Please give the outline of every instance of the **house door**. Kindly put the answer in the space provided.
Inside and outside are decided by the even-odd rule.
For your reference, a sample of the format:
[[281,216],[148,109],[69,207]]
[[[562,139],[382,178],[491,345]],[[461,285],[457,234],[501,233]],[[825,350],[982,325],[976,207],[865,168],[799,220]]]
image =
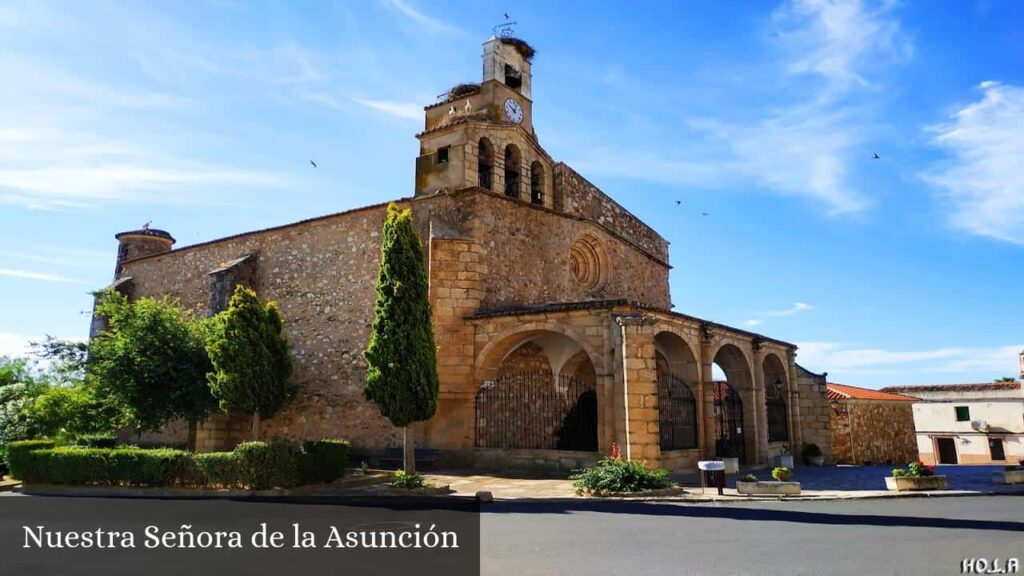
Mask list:
[[938,454],[938,463],[943,464],[958,464],[955,440],[952,438],[936,438],[936,442]]

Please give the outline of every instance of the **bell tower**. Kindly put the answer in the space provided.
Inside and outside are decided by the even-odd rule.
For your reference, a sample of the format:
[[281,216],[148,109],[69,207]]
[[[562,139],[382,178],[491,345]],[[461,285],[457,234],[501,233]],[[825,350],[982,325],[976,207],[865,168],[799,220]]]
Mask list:
[[503,38],[493,37],[484,43],[483,62],[483,82],[497,81],[523,96],[526,100],[531,98],[532,75],[531,70],[531,61],[533,54],[533,49],[523,41],[516,38],[505,37]]
[[463,83],[454,86],[434,104],[426,106],[424,130],[416,136],[420,141],[420,154],[417,158],[415,196],[476,186],[519,198],[535,198],[537,204],[544,204],[542,189],[548,186],[541,166],[535,175],[531,164],[541,156],[549,164],[550,158],[540,149],[532,122],[532,61],[535,51],[528,43],[509,34],[508,28],[483,43],[481,83]]

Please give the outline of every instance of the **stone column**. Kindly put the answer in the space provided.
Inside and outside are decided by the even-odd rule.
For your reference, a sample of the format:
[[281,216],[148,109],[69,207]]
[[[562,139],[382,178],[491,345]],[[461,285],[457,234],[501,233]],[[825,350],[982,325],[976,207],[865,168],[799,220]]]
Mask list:
[[715,455],[717,437],[715,432],[716,420],[714,409],[713,356],[714,351],[712,338],[709,329],[702,329],[700,343],[701,348],[699,352],[701,365],[700,376],[701,380],[700,387],[702,399],[702,414],[701,429],[704,430],[703,439],[704,459],[710,459]]
[[759,341],[755,340],[752,344],[752,358],[753,362],[752,371],[753,377],[751,395],[751,400],[754,404],[753,409],[754,420],[753,425],[753,431],[755,439],[755,452],[750,461],[759,464],[769,464],[770,453],[769,449],[765,381],[763,366],[764,355],[762,345]]
[[803,440],[803,432],[800,406],[801,402],[799,388],[796,381],[797,375],[795,356],[792,350],[787,350],[787,385],[789,393],[788,400],[789,409],[790,443],[794,457],[794,462],[797,460],[800,453]]
[[622,399],[624,428],[622,432],[625,442],[622,446],[623,456],[636,460],[646,460],[649,467],[657,467],[660,463],[658,416],[658,403],[655,347],[654,343],[655,319],[639,315],[617,316],[616,320],[621,332],[619,353],[622,359]]
[[429,291],[438,355],[440,386],[437,414],[424,424],[422,430],[422,445],[435,446],[441,445],[469,449],[474,446],[475,414],[474,399],[479,383],[474,381],[475,327],[463,319],[478,309],[484,296],[481,280],[487,270],[482,258],[486,248],[471,239],[434,236],[432,232],[429,247]]

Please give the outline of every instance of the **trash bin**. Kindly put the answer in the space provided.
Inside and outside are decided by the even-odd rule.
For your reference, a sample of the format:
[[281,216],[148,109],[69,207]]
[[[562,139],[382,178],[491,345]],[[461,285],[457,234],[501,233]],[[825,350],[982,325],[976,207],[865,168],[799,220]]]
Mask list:
[[711,486],[716,487],[719,495],[724,495],[723,491],[725,484],[725,466],[723,461],[719,460],[713,460],[711,461],[698,461],[698,467],[701,478],[702,494],[707,486]]

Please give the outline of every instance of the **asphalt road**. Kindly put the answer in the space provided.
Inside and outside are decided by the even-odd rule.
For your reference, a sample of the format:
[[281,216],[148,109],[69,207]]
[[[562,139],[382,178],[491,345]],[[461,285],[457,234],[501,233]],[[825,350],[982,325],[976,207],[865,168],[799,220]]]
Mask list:
[[482,522],[482,572],[487,575],[557,574],[562,575],[713,575],[880,574],[925,575],[961,574],[961,561],[965,558],[1001,559],[1003,567],[1010,556],[1024,563],[1024,496],[994,496],[806,502],[771,502],[722,505],[577,501],[566,504],[511,502],[485,506]]

